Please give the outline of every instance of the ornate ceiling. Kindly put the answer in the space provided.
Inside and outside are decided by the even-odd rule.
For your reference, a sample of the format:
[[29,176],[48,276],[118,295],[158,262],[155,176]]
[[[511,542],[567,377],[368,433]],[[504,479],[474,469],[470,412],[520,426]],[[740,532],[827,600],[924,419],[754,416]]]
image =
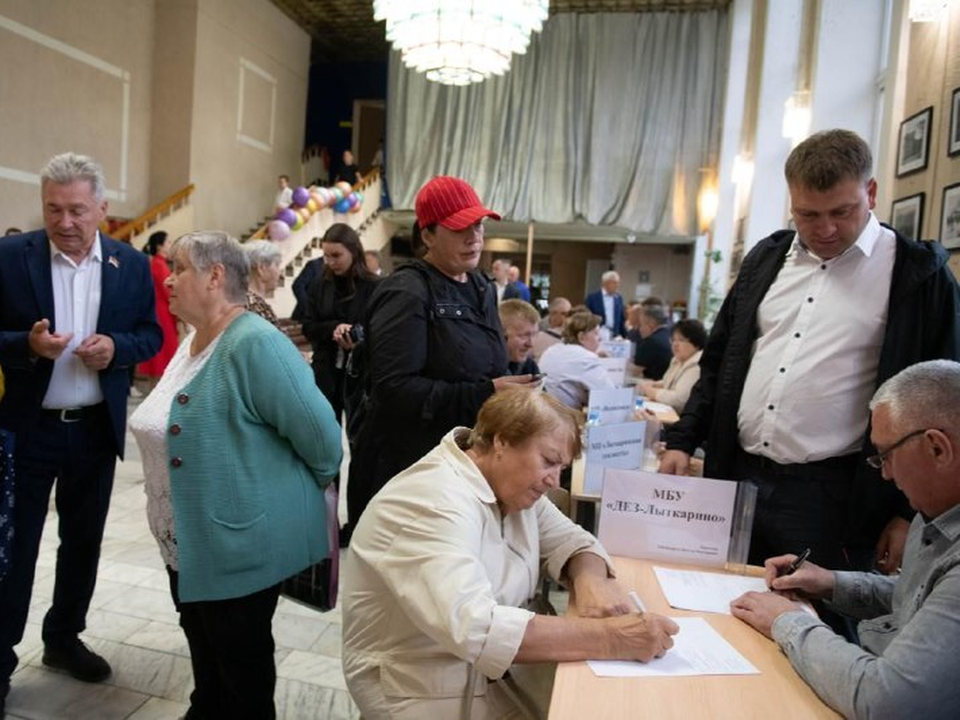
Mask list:
[[[270,0],[283,12],[312,36],[312,62],[382,61],[387,56],[388,44],[384,37],[384,23],[373,21],[372,0]],[[661,11],[692,11],[727,7],[731,0],[550,0],[550,13],[575,12],[638,12]]]

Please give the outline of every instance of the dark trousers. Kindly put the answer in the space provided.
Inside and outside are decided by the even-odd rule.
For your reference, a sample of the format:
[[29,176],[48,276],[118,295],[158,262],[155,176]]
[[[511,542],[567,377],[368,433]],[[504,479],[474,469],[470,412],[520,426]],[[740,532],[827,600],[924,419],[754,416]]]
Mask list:
[[178,590],[178,573],[168,568],[172,598],[180,616],[180,624],[189,643],[195,688],[191,694],[188,720],[238,719],[271,720],[276,717],[274,703],[276,676],[274,657],[275,645],[272,635],[272,619],[278,602],[280,585],[276,585],[243,597],[214,601],[180,602]]
[[752,481],[759,487],[749,557],[749,563],[762,565],[765,558],[786,553],[799,554],[807,548],[811,549],[810,560],[824,568],[840,570],[853,569],[844,546],[844,535],[848,518],[851,489],[858,456],[854,455],[798,465],[779,465],[768,460],[740,452],[735,479]]
[[101,543],[113,482],[116,459],[116,448],[106,406],[102,405],[90,416],[76,422],[66,423],[45,415],[29,430],[17,434],[15,441],[16,480],[13,513],[15,530],[10,571],[0,583],[0,685],[8,679],[17,665],[18,658],[13,649],[22,639],[28,614],[38,552],[52,488],[56,482],[55,502],[59,518],[59,537],[53,603],[44,620],[42,634],[45,644],[54,646],[70,643],[85,629],[85,619],[94,590]]

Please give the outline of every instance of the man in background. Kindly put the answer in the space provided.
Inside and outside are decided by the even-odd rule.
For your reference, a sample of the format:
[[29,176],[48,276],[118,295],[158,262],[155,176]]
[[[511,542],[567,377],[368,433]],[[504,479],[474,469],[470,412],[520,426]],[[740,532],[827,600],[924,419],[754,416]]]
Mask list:
[[497,307],[504,335],[508,360],[508,374],[513,375],[539,374],[539,369],[532,355],[534,341],[538,334],[539,314],[533,306],[519,299],[508,299]]
[[637,329],[640,339],[635,350],[634,363],[645,379],[656,380],[662,379],[672,359],[671,336],[667,311],[664,305],[652,303],[641,303],[635,314],[639,322]]
[[520,293],[516,285],[509,281],[509,272],[511,265],[511,261],[504,259],[499,259],[492,261],[491,270],[497,295],[497,300],[498,304],[505,300],[514,299],[520,299]]
[[611,270],[604,273],[601,278],[601,289],[586,296],[585,303],[588,309],[596,315],[602,318],[602,326],[607,328],[611,337],[624,337],[626,333],[624,301],[619,293],[620,279],[619,274],[615,271]]
[[286,175],[280,175],[278,178],[278,191],[275,197],[274,206],[274,211],[282,210],[289,207],[292,203],[293,191],[289,184],[289,177]]
[[0,242],[0,361],[7,379],[6,394],[0,404],[0,428],[15,433],[14,543],[10,571],[0,583],[0,714],[18,658],[13,649],[22,639],[29,609],[39,545],[54,482],[60,537],[52,605],[42,623],[43,663],[87,682],[100,682],[112,673],[108,663],[79,640],[95,585],[101,542],[113,482],[116,458],[123,453],[131,367],[154,356],[162,344],[162,332],[155,316],[155,294],[146,255],[98,233],[107,209],[102,169],[89,157],[67,153],[52,158],[40,174],[44,228]]
[[744,260],[737,279],[721,307],[700,361],[701,375],[678,423],[666,429],[661,472],[685,474],[694,449],[707,440],[704,476],[752,481],[759,487],[749,562],[810,548],[815,563],[838,569],[879,569],[890,574],[899,568],[912,512],[904,496],[864,462],[873,452],[869,439],[869,401],[877,386],[904,368],[922,360],[960,357],[960,290],[947,264],[948,254],[938,242],[917,242],[881,225],[873,213],[877,189],[869,146],[848,130],[828,130],[809,137],[792,151],[784,167],[796,230],[779,231],[757,243]]
[[568,299],[559,296],[550,301],[547,316],[540,321],[540,331],[534,339],[533,348],[533,357],[538,360],[544,351],[549,347],[562,341],[562,335],[563,329],[572,307]]
[[528,303],[531,301],[531,293],[529,288],[520,278],[520,269],[515,265],[511,265],[508,270],[508,282],[513,284],[518,290],[520,299]]

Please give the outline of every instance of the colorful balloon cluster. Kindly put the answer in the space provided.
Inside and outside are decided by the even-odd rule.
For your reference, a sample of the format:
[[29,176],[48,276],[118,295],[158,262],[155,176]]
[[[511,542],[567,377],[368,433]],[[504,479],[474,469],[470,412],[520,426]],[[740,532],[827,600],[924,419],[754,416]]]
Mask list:
[[291,233],[303,227],[313,213],[325,207],[330,207],[337,213],[356,213],[362,209],[363,193],[352,190],[352,186],[345,182],[338,182],[335,186],[328,188],[322,187],[309,190],[304,187],[298,187],[293,191],[292,204],[289,208],[279,210],[268,225],[268,234],[271,240],[277,241],[287,238]]

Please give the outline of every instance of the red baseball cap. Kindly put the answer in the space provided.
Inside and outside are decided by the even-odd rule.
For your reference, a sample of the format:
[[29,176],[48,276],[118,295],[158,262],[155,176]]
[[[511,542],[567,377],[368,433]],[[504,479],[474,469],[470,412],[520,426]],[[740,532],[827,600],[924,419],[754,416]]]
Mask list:
[[469,227],[485,216],[500,220],[500,215],[484,207],[474,189],[464,180],[449,176],[436,176],[426,183],[417,194],[415,207],[418,224],[421,230],[438,223],[451,230],[459,231]]

